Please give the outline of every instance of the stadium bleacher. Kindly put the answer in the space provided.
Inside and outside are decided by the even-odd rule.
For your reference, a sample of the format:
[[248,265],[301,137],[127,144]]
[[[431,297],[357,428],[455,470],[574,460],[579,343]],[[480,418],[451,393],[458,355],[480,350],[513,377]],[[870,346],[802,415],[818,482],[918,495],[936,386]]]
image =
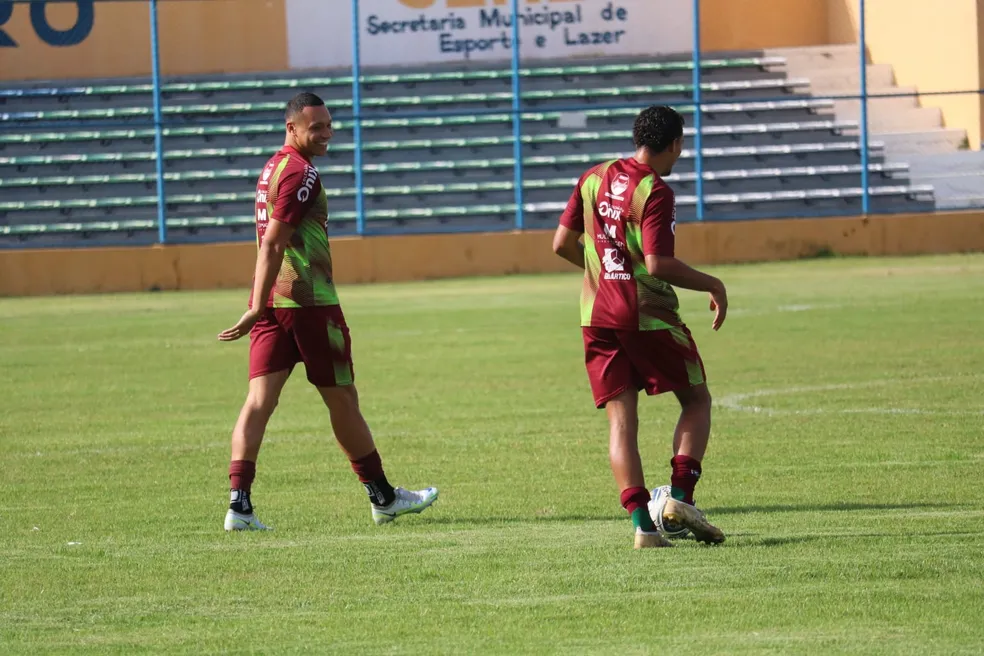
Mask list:
[[[150,243],[156,239],[157,202],[151,86],[144,80],[81,85],[44,83],[0,89],[0,246]],[[512,228],[515,220],[510,70],[500,67],[477,70],[402,71],[364,74],[363,168],[366,227],[370,233]],[[715,220],[859,213],[861,160],[856,120],[837,119],[831,101],[810,97],[810,79],[786,76],[783,58],[746,53],[706,59],[702,66],[705,219]],[[338,119],[335,141],[318,164],[328,189],[333,234],[351,234],[356,230],[350,75],[263,76],[169,81],[163,86],[164,152],[168,226],[175,241],[252,238],[254,186],[260,167],[283,141],[282,106],[296,90],[311,90],[324,97]],[[631,153],[631,121],[639,107],[653,103],[673,104],[688,118],[688,147],[669,180],[678,193],[678,220],[693,220],[696,203],[693,141],[692,68],[689,60],[671,59],[525,67],[522,71],[524,208],[527,227],[552,227],[578,175],[591,163]],[[905,162],[885,162],[882,142],[871,140],[872,207],[878,211],[933,209],[933,187],[910,183]]]

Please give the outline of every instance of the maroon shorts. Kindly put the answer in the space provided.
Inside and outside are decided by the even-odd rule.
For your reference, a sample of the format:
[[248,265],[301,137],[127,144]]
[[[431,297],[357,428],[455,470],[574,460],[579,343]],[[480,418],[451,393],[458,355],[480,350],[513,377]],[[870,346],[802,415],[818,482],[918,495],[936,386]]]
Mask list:
[[598,408],[603,408],[609,400],[630,389],[643,390],[652,395],[688,388],[705,383],[704,367],[691,333],[684,325],[660,330],[636,331],[583,327],[586,367],[595,403]]
[[345,386],[354,382],[350,335],[340,305],[283,309],[267,308],[266,312],[250,333],[249,379],[285,370],[292,370],[296,363],[304,362],[309,382],[320,387]]

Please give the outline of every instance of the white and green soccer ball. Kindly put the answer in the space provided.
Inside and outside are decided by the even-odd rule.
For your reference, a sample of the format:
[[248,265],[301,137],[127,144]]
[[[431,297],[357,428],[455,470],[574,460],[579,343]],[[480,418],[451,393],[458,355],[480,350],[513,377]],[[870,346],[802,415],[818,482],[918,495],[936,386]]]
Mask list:
[[663,517],[663,510],[668,499],[671,498],[671,486],[665,485],[651,490],[651,499],[648,506],[651,517],[657,528],[669,539],[680,539],[689,536],[689,529],[683,526],[674,525],[666,523]]

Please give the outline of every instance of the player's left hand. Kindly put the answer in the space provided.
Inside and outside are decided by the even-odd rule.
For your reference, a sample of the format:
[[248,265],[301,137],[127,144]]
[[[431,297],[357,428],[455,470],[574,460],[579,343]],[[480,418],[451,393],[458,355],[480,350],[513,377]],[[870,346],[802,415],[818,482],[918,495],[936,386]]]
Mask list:
[[219,333],[218,338],[219,341],[234,341],[248,334],[263,315],[262,309],[255,310],[250,308],[234,326]]

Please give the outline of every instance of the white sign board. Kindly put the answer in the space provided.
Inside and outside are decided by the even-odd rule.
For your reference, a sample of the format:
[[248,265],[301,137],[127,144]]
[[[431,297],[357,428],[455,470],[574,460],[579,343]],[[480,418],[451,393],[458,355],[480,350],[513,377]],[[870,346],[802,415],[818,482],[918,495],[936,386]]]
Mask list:
[[[648,55],[692,51],[692,0],[520,0],[520,56],[525,59],[564,59],[603,56]],[[359,0],[360,59],[363,67],[507,60],[512,57],[512,19],[511,0]],[[287,0],[288,51],[291,68],[340,68],[352,65],[352,0]]]

